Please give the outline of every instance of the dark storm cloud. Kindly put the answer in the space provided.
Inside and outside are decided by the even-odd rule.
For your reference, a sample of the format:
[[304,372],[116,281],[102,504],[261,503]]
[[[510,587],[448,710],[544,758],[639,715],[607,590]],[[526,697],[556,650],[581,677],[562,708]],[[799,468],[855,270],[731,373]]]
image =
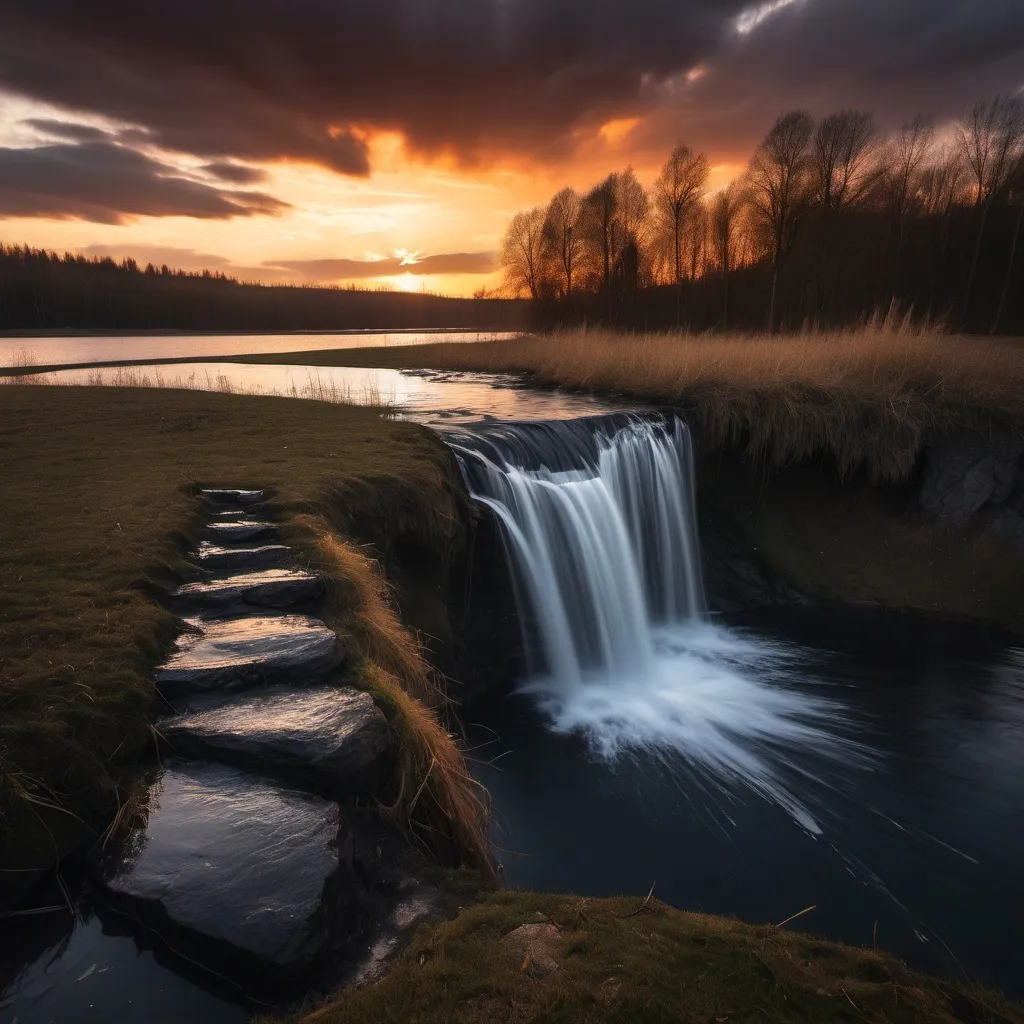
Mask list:
[[404,263],[398,257],[381,260],[321,259],[275,262],[274,266],[289,269],[308,281],[362,280],[409,273],[417,276],[439,274],[484,274],[492,272],[496,265],[494,254],[485,252],[441,254],[420,257],[416,263]]
[[939,122],[957,117],[977,100],[1024,87],[1024,2],[1017,0],[797,0],[768,16],[748,34],[730,33],[709,63],[712,72],[668,101],[659,120],[663,129],[675,111],[675,123],[686,127],[698,144],[749,148],[782,110],[802,105],[818,115],[837,108],[853,106],[874,111],[883,125],[893,127],[919,111],[933,115]]
[[54,119],[39,118],[26,120],[21,123],[26,125],[45,135],[66,141],[82,142],[103,141],[108,141],[112,138],[109,133],[102,129],[89,125],[66,122]]
[[613,114],[638,102],[650,83],[694,62],[716,46],[727,20],[744,6],[742,0],[407,0],[177,0],[173,5],[125,0],[0,0],[0,86],[71,109],[102,112],[117,121],[145,126],[158,146],[219,158],[312,160],[353,175],[369,170],[361,126],[401,129],[415,146],[426,149],[450,147],[465,156],[482,147],[513,147],[542,155],[564,143],[568,129],[583,116]]
[[220,161],[204,165],[199,169],[221,180],[237,184],[255,184],[266,180],[269,176],[265,170],[240,164]]
[[188,216],[210,220],[281,212],[286,206],[273,197],[257,192],[224,190],[180,177],[174,169],[134,150],[103,141],[77,143],[61,143],[26,149],[0,148],[0,217],[29,216],[87,220],[105,223],[121,223],[135,216]]
[[[1024,2],[1018,0],[798,0],[773,12],[746,36],[735,32],[736,14],[759,6],[742,0],[224,0],[177,0],[173,5],[125,0],[0,0],[0,86],[72,110],[95,113],[148,130],[147,141],[216,161],[289,158],[316,162],[352,175],[368,172],[364,128],[401,129],[420,150],[450,149],[468,160],[483,151],[507,150],[538,159],[557,158],[571,151],[574,127],[603,118],[657,111],[654,121],[666,144],[677,131],[704,145],[747,148],[785,106],[872,106],[895,117],[920,107],[948,117],[979,96],[1024,85]],[[699,62],[710,68],[704,78],[673,91],[666,83]]]

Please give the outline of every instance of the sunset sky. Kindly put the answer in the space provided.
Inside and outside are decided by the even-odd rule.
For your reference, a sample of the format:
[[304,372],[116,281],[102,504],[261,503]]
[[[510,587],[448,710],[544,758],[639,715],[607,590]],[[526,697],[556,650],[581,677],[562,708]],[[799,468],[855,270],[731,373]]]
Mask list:
[[781,110],[803,105],[817,115],[847,105],[871,109],[889,127],[921,110],[948,121],[976,99],[1024,88],[1024,2],[1020,0],[785,0],[756,4],[719,0],[180,0],[172,4],[119,0],[0,0],[0,239],[196,269],[209,267],[251,280],[349,282],[464,295],[496,283],[492,256],[512,212],[546,199],[563,183],[585,188],[610,170],[631,164],[648,183],[677,138],[710,154],[713,188],[737,174],[758,139]]

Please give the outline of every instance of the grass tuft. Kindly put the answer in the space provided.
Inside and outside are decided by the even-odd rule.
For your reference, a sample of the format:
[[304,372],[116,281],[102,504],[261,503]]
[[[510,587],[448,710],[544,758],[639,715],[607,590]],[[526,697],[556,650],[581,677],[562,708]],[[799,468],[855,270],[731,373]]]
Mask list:
[[492,882],[498,881],[488,830],[490,807],[487,791],[470,776],[456,740],[443,724],[444,694],[416,636],[403,625],[394,609],[391,590],[377,561],[331,531],[325,521],[306,515],[296,523],[312,536],[317,562],[330,580],[327,621],[351,639],[359,658],[357,669],[361,683],[384,706],[397,737],[397,759],[390,807],[384,808],[387,816],[444,861],[476,869]]

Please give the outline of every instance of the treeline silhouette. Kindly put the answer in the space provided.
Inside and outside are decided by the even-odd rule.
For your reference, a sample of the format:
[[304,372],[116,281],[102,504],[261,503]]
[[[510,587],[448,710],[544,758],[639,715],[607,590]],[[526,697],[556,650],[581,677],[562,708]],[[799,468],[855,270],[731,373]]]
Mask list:
[[513,330],[529,325],[529,303],[513,299],[451,298],[434,295],[351,288],[249,284],[215,271],[189,272],[150,265],[142,268],[131,257],[120,261],[0,243],[0,329],[37,330],[69,328],[111,330],[175,329],[193,331],[269,331],[469,327],[484,330]]
[[652,189],[645,188],[631,168],[611,174],[585,194],[565,187],[546,205],[517,213],[508,226],[501,250],[507,293],[532,297],[539,322],[549,326],[585,322],[618,327],[769,330],[848,325],[893,308],[971,332],[1024,333],[1024,238],[1024,99],[1002,96],[976,104],[957,124],[938,130],[929,118],[920,115],[889,136],[880,132],[871,113],[845,109],[816,121],[802,109],[781,115],[755,150],[744,173],[724,190],[709,194],[709,159],[680,142],[670,155]]

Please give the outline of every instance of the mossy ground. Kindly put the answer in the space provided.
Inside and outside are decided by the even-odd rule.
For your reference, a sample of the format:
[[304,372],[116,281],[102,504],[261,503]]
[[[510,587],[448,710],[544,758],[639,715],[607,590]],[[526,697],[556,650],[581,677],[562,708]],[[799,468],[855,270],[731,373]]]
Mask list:
[[[464,911],[456,920],[422,930],[386,977],[370,987],[346,990],[316,1009],[287,1018],[290,1024],[556,1024],[699,1022],[705,1024],[872,1022],[879,1024],[933,1024],[1022,1021],[1021,1010],[992,992],[922,976],[881,952],[826,942],[798,932],[678,911],[656,901],[637,898],[597,899],[509,891],[494,894]],[[525,942],[513,933],[523,925],[534,925],[535,939]]]
[[[180,628],[154,597],[154,590],[196,574],[187,559],[203,517],[194,493],[202,486],[266,487],[273,496],[265,512],[287,525],[302,511],[330,516],[335,524],[352,523],[357,535],[417,538],[424,547],[453,528],[451,464],[444,447],[424,429],[382,418],[380,410],[287,399],[172,390],[7,386],[0,389],[0,478],[4,482],[0,596],[0,903],[36,870],[50,867],[89,824],[109,818],[123,796],[121,767],[137,760],[156,741],[148,722],[156,701],[149,674]],[[284,540],[309,550],[313,541],[296,525]]]

